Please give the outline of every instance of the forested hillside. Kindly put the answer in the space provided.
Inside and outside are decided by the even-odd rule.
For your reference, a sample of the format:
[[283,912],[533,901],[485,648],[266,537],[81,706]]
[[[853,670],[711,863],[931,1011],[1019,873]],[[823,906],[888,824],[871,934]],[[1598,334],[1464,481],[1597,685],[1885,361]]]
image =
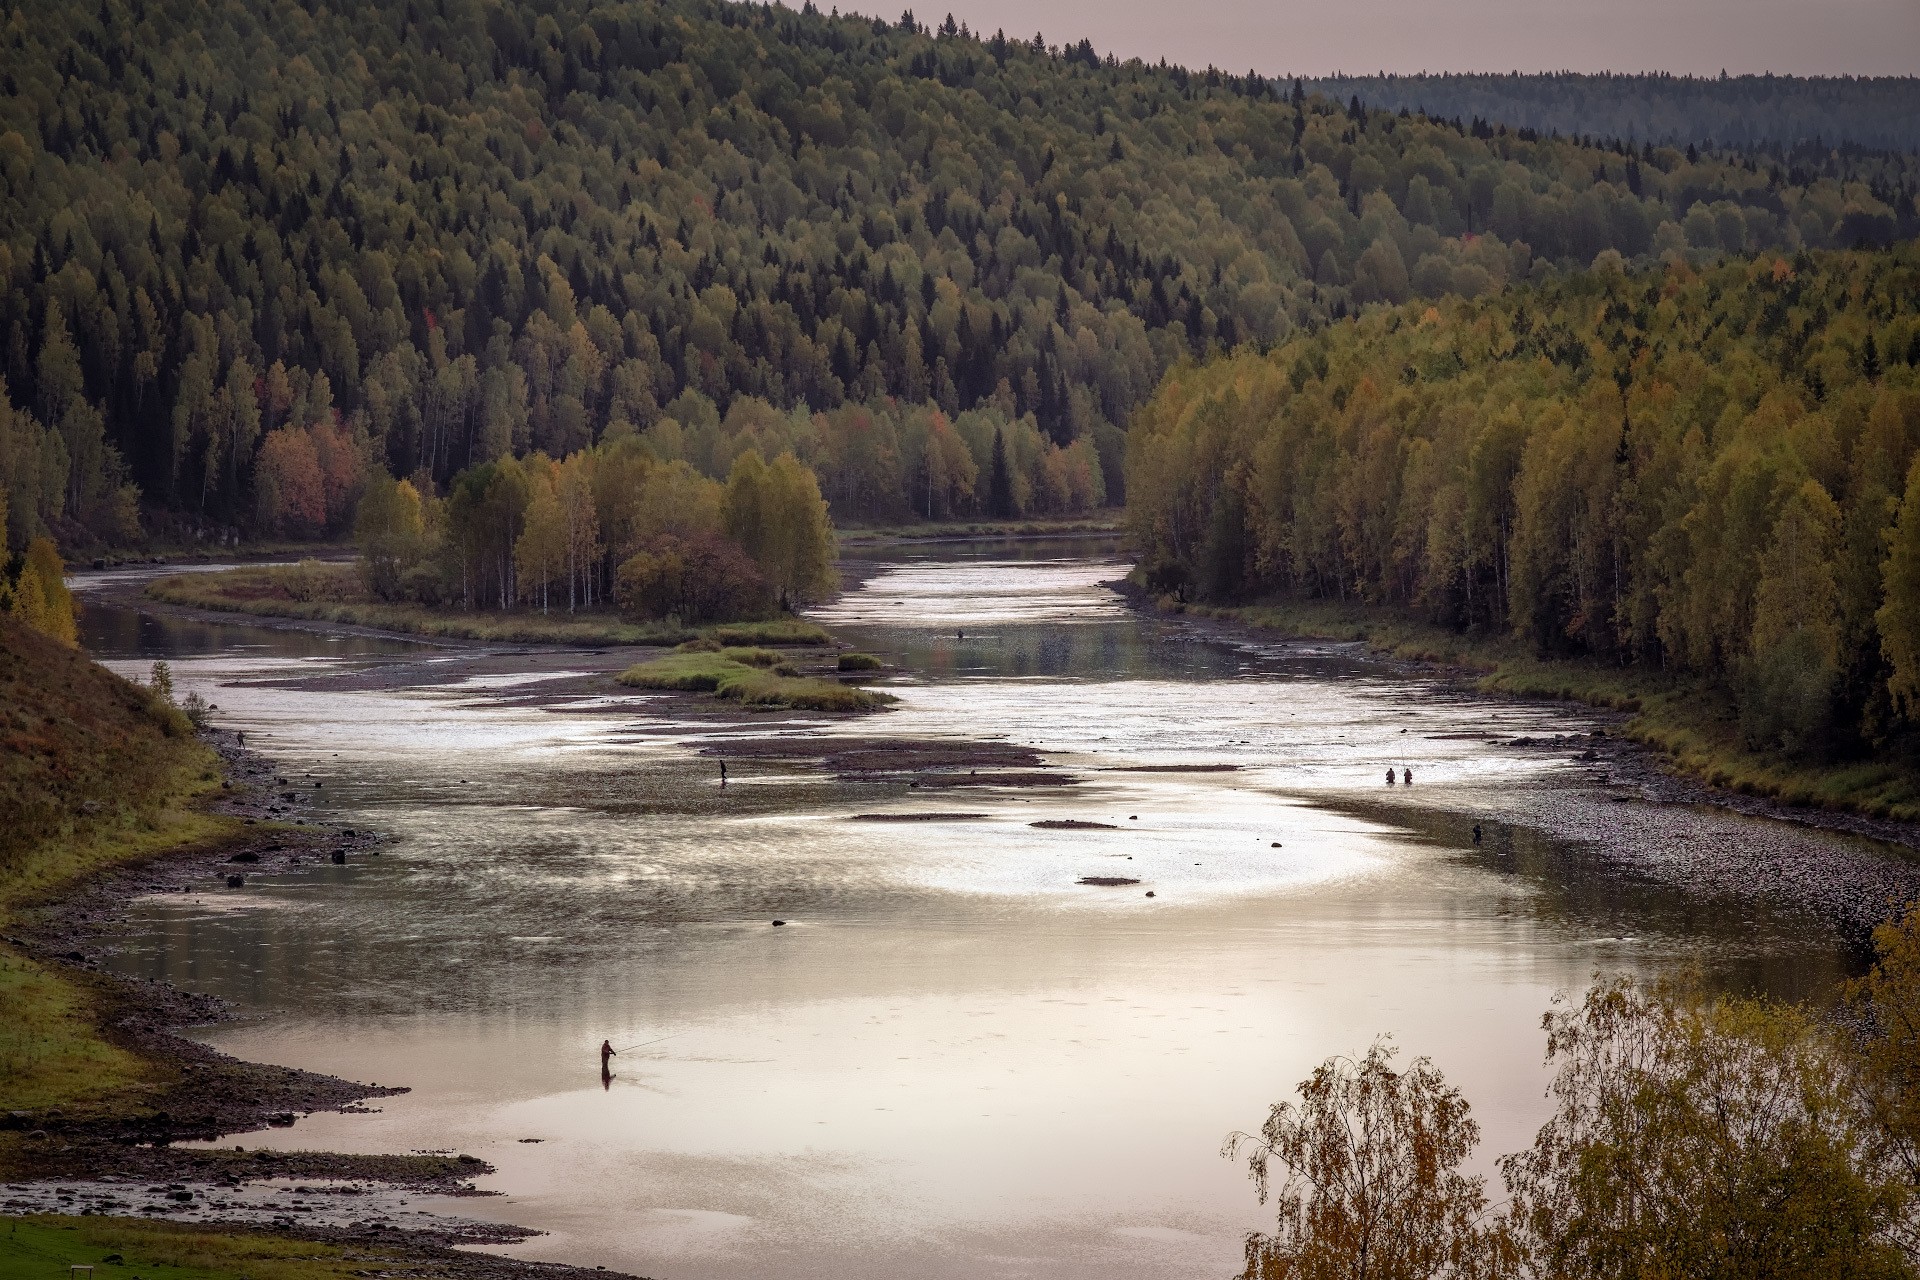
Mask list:
[[1881,741],[1920,708],[1920,248],[1908,245],[1889,253],[1818,253],[1635,274],[1602,269],[1486,298],[1380,309],[1276,348],[1178,372],[1138,415],[1129,440],[1129,520],[1145,551],[1145,577],[1159,590],[1227,601],[1267,596],[1361,600],[1393,605],[1453,627],[1522,638],[1542,652],[1709,676],[1734,692],[1750,744],[1826,753]]
[[287,0],[51,0],[12,13],[0,38],[1,464],[13,543],[50,526],[70,541],[132,537],[137,512],[182,531],[338,532],[364,479],[380,468],[436,489],[467,465],[539,449],[555,459],[630,431],[713,477],[776,423],[843,518],[1069,509],[1121,498],[1123,428],[1169,366],[1210,349],[1264,343],[1371,301],[1487,292],[1615,249],[1630,259],[1884,240],[1916,229],[1911,158],[1832,154],[1798,165],[1760,156],[1584,146],[1507,130],[1372,113],[1276,91],[1267,80],[1104,60],[1086,42],[1063,49],[956,29],[701,0],[353,0],[318,7]]
[[1920,77],[1675,76],[1668,74],[1559,74],[1447,74],[1340,76],[1305,80],[1305,88],[1344,102],[1355,96],[1371,107],[1397,111],[1403,108],[1449,118],[1492,120],[1545,133],[1624,139],[1636,144],[1747,147],[1785,151],[1788,165],[1814,165],[1832,147],[1906,151],[1920,150]]

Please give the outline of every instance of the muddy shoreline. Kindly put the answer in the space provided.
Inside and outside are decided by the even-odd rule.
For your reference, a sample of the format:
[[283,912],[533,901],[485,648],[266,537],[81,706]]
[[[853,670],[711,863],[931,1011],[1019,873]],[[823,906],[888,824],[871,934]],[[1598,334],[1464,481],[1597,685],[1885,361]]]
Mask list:
[[1455,664],[1397,657],[1374,649],[1365,642],[1296,636],[1221,619],[1161,613],[1134,585],[1122,580],[1107,583],[1143,616],[1173,623],[1202,637],[1239,648],[1295,644],[1365,655],[1368,661],[1399,674],[1435,680],[1461,696],[1576,707],[1582,717],[1603,726],[1602,734],[1565,734],[1534,739],[1504,737],[1504,745],[1551,754],[1564,753],[1577,746],[1577,762],[1635,789],[1650,803],[1711,806],[1748,817],[1771,819],[1835,833],[1858,836],[1920,852],[1920,823],[1877,818],[1849,811],[1789,805],[1769,798],[1732,791],[1674,771],[1667,756],[1657,748],[1626,737],[1622,731],[1632,714],[1576,701],[1532,698],[1517,693],[1484,694],[1476,687],[1484,672]]
[[[1704,905],[1766,904],[1812,915],[1832,925],[1857,957],[1870,956],[1872,930],[1920,899],[1920,824],[1877,819],[1851,812],[1790,806],[1770,799],[1728,791],[1674,770],[1665,754],[1624,734],[1631,714],[1581,703],[1480,692],[1478,671],[1452,664],[1398,658],[1372,650],[1363,642],[1292,637],[1229,621],[1157,614],[1137,593],[1115,584],[1138,611],[1175,623],[1206,640],[1246,650],[1297,644],[1352,653],[1398,675],[1428,681],[1435,695],[1470,702],[1493,700],[1561,707],[1589,728],[1547,735],[1473,734],[1503,747],[1559,762],[1558,775],[1545,785],[1522,788],[1446,788],[1419,783],[1338,797],[1300,792],[1298,799],[1359,817],[1403,825],[1469,856],[1497,863],[1496,836],[1503,828],[1523,828],[1578,845],[1631,876],[1681,889]],[[1815,850],[1768,827],[1769,822],[1818,832],[1832,843]]]
[[508,1224],[440,1217],[400,1224],[378,1209],[347,1222],[305,1222],[307,1207],[223,1216],[226,1198],[278,1181],[325,1183],[336,1194],[482,1196],[471,1180],[494,1170],[487,1162],[464,1154],[375,1155],[176,1146],[286,1128],[319,1111],[351,1112],[408,1090],[235,1058],[177,1033],[234,1017],[229,1003],[164,983],[111,973],[104,963],[114,928],[135,899],[156,894],[206,895],[235,891],[253,875],[380,856],[380,838],[375,832],[302,817],[321,783],[287,774],[229,730],[203,733],[220,757],[226,781],[208,808],[242,823],[234,839],[174,849],[157,857],[103,870],[17,913],[8,942],[80,987],[94,1003],[105,1038],[157,1067],[152,1093],[114,1115],[64,1114],[60,1109],[0,1114],[12,1166],[0,1191],[0,1213],[115,1213],[331,1242],[402,1248],[421,1261],[452,1263],[460,1275],[502,1280],[518,1277],[614,1277],[619,1273],[459,1252],[453,1246],[519,1241],[539,1233]]

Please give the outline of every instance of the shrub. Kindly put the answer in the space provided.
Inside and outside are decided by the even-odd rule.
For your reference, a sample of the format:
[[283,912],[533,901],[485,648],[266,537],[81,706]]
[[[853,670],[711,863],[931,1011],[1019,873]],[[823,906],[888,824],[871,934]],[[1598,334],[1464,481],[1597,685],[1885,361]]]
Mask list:
[[741,549],[729,539],[710,534],[683,538],[668,533],[653,537],[618,569],[615,596],[622,613],[637,619],[677,618],[690,623],[761,617],[772,610],[772,593],[763,575]]
[[884,665],[881,659],[871,654],[859,653],[844,653],[838,656],[837,669],[842,672],[851,672],[870,671],[882,669]]
[[209,723],[211,706],[198,691],[189,691],[181,701],[180,709],[195,729],[205,729]]

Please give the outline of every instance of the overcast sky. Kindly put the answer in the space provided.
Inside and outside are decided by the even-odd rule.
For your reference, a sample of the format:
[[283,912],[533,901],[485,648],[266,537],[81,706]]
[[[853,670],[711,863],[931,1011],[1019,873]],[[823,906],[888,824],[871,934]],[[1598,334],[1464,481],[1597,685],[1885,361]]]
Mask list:
[[[1060,0],[917,0],[911,6],[920,22],[936,25],[948,11],[985,34],[999,28],[1028,37],[1039,29],[1052,44],[1090,38],[1100,53],[1271,74],[1303,74],[1439,71],[1664,71],[1700,74],[1766,72],[1812,75],[1920,75],[1920,0],[1451,0]],[[841,9],[896,18],[905,0],[855,0]]]

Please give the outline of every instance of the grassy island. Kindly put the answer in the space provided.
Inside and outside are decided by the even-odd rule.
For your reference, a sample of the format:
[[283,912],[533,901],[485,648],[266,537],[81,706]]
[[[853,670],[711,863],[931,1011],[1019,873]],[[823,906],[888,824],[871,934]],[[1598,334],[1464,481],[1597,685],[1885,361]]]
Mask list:
[[896,702],[895,697],[821,676],[801,674],[797,667],[769,649],[742,647],[711,648],[698,645],[631,667],[617,678],[622,685],[646,689],[712,693],[721,698],[754,707],[846,712],[879,710]]

